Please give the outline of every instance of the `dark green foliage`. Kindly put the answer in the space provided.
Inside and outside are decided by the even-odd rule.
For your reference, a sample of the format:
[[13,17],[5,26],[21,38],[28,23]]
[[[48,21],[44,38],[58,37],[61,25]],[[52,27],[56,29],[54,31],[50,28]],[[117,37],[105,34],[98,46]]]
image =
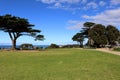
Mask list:
[[98,24],[94,26],[89,32],[89,36],[93,39],[94,43],[94,45],[97,45],[95,46],[100,47],[100,45],[103,46],[106,44],[107,44],[107,38],[105,34],[106,31],[105,26],[101,25],[102,24]]
[[115,51],[120,51],[120,48],[114,48]]
[[65,45],[60,48],[79,48],[80,46],[81,45],[74,44],[72,45]]
[[34,47],[35,50],[38,50],[41,51],[45,49],[42,47]]
[[[36,38],[37,41],[38,37],[39,37],[39,41],[41,37],[42,38],[45,36],[40,37],[36,35],[38,34],[36,33],[40,33],[42,31],[31,28],[35,25],[29,23],[27,19],[14,16],[8,14],[6,15],[0,16],[0,30],[8,33],[12,42],[13,48],[14,50],[16,47],[16,42],[19,37],[25,35],[32,36]],[[32,35],[35,34],[34,36]]]
[[25,43],[26,44],[21,44],[20,47],[21,50],[33,50],[34,48],[35,47],[31,44]]
[[88,26],[89,29],[94,25],[96,24],[92,22],[86,22],[82,25],[85,25],[83,26],[87,28]]
[[120,42],[120,32],[119,35],[118,39],[117,40],[119,44]]
[[40,41],[44,40],[44,35],[39,35],[35,36],[35,41],[37,40],[41,40]]
[[14,32],[12,33],[19,32],[26,32],[26,31],[28,32],[33,29],[31,27],[35,25],[30,24],[27,19],[14,16],[7,14],[8,15],[0,16],[0,29],[6,32]]
[[80,33],[75,34],[72,38],[73,41],[76,41],[80,43],[80,47],[83,47],[84,36]]
[[88,34],[90,33],[88,33],[91,28],[96,24],[92,22],[86,22],[82,25],[85,27],[81,28],[84,30],[81,30],[81,32],[84,36],[88,37]]
[[[82,25],[84,26],[80,32],[81,36],[88,39],[88,41],[86,45],[90,47],[104,47],[105,45],[109,45],[113,46],[114,45],[118,45],[120,42],[120,31],[115,27],[111,25],[108,25],[106,28],[104,25],[100,24],[96,24],[92,22],[86,22]],[[75,41],[80,41],[75,37],[79,34],[78,33],[72,38],[74,42]]]
[[114,41],[118,41],[116,40],[120,37],[119,30],[115,27],[111,25],[108,25],[106,29],[106,33],[108,40],[109,44],[114,44],[116,42]]
[[49,48],[58,48],[60,47],[56,44],[51,44],[51,45],[47,47]]
[[83,25],[84,27],[82,31],[82,34],[86,37],[84,38],[88,38],[88,44],[86,45],[91,46],[92,46],[93,42],[92,44],[92,40],[90,36],[89,35],[89,31],[92,30],[90,29],[94,27],[95,23],[91,22],[85,22]]

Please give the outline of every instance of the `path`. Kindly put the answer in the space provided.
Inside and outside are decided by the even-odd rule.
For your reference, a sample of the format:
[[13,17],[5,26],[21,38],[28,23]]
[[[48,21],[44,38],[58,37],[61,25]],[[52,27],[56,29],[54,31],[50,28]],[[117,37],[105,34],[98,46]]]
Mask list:
[[105,48],[100,48],[96,49],[96,50],[109,53],[117,55],[120,55],[120,52],[109,50],[111,49]]

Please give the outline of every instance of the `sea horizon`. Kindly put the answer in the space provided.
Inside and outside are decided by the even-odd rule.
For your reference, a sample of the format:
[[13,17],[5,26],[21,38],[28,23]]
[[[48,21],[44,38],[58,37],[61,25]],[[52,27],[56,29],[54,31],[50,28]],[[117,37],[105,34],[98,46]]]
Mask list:
[[[8,49],[12,48],[12,45],[0,45],[0,48],[3,49]],[[32,45],[35,47],[40,47],[45,48],[49,46],[50,45]],[[20,46],[21,45],[16,45],[16,48],[19,48]]]

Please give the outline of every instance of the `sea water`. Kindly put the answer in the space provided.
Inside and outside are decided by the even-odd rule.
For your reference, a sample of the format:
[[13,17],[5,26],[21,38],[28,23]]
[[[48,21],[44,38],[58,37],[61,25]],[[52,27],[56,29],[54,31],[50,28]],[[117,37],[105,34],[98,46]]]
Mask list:
[[[12,45],[0,45],[0,49],[11,49],[12,47]],[[39,47],[44,49],[48,47],[50,45],[32,45],[35,47]],[[16,45],[16,48],[19,48],[20,46],[21,45]]]

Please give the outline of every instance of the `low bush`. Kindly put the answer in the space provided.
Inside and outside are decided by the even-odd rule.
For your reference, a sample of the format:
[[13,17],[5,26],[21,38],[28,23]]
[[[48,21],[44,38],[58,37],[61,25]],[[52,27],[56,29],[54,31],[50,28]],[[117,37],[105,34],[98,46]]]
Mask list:
[[72,44],[74,45],[65,45],[60,48],[80,48],[80,45],[76,45]]
[[48,49],[55,48],[59,48],[59,45],[55,44],[51,44],[51,45],[47,47]]
[[34,48],[35,47],[31,44],[25,43],[26,44],[21,44],[20,46],[20,50],[33,50]]
[[120,48],[114,48],[114,51],[120,51]]
[[39,50],[40,51],[44,49],[43,47],[34,47],[35,50]]

